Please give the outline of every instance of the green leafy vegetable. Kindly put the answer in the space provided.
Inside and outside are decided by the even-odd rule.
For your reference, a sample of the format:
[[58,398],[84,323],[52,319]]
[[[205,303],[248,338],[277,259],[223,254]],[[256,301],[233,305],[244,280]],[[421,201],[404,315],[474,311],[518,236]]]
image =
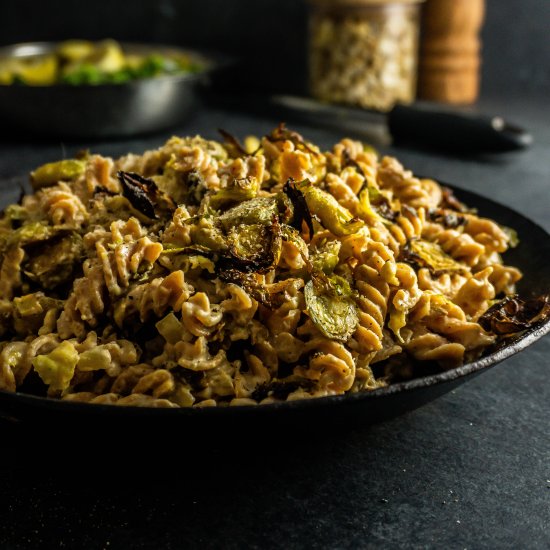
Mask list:
[[217,264],[221,270],[235,269],[245,272],[266,272],[277,264],[281,253],[282,245],[282,232],[276,215],[270,225],[256,224],[245,225],[241,224],[234,227],[228,232],[229,255],[222,255]]
[[422,240],[411,240],[407,246],[402,250],[400,259],[407,262],[420,267],[427,267],[431,272],[436,274],[446,272],[463,272],[466,268],[442,250],[439,244]]
[[335,236],[343,236],[355,233],[364,225],[364,222],[356,218],[330,194],[312,185],[309,181],[306,180],[297,184],[297,188],[303,193],[310,212],[319,217],[323,226],[332,232]]
[[19,228],[12,232],[8,240],[8,243],[23,246],[30,244],[48,240],[62,232],[53,227],[41,222],[31,222],[23,225]]
[[359,320],[357,309],[350,287],[346,280],[338,276],[324,277],[313,275],[312,279],[306,285],[304,291],[307,311],[316,327],[328,338],[343,341],[347,341],[355,330]]
[[32,185],[35,190],[45,186],[52,185],[61,181],[70,181],[75,179],[79,176],[84,173],[85,168],[85,164],[82,160],[70,159],[59,161],[45,164],[39,167],[31,173],[31,181]]
[[80,263],[83,253],[83,243],[82,238],[77,232],[72,232],[67,237],[53,239],[42,246],[39,253],[31,254],[28,260],[25,264],[25,273],[32,281],[39,282],[45,289],[52,289],[68,281],[72,278],[75,269]]
[[276,197],[258,197],[253,199],[245,201],[234,207],[228,210],[219,217],[220,222],[226,231],[238,224],[259,224],[268,225],[272,223],[273,218],[278,216],[278,206]]
[[223,138],[229,151],[234,157],[241,156],[248,156],[248,153],[244,147],[237,138],[230,133],[223,129],[217,129]]
[[260,186],[259,182],[256,178],[248,177],[247,178],[237,179],[233,180],[226,188],[221,189],[212,195],[210,197],[210,206],[216,210],[221,204],[232,201],[246,201],[255,198],[258,193]]
[[311,264],[315,270],[324,272],[326,274],[330,274],[333,272],[339,261],[339,253],[341,246],[340,241],[332,240],[333,241],[328,241],[318,248],[316,252],[310,257]]

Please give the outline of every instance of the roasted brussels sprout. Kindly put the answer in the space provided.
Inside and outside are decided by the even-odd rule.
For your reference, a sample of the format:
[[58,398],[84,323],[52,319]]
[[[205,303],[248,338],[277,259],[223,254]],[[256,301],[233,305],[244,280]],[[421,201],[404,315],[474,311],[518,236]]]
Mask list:
[[327,338],[343,341],[347,341],[355,330],[358,323],[358,312],[350,287],[346,280],[338,276],[324,277],[314,276],[305,286],[304,292],[308,314],[315,325]]

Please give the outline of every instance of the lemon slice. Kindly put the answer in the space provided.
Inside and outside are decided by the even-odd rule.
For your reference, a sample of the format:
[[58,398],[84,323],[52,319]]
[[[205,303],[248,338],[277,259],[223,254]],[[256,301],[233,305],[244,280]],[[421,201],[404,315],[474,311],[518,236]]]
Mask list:
[[94,50],[94,45],[92,42],[81,40],[69,40],[59,44],[57,48],[57,54],[68,62],[77,62],[93,54]]
[[55,55],[47,55],[45,56],[39,56],[26,59],[17,62],[14,66],[13,70],[16,76],[20,77],[26,84],[40,86],[51,85],[55,83],[57,75],[58,65]]
[[98,70],[109,73],[118,71],[124,68],[125,64],[125,56],[119,44],[113,40],[106,40],[98,43],[93,54],[87,57],[85,61],[88,63],[92,63]]

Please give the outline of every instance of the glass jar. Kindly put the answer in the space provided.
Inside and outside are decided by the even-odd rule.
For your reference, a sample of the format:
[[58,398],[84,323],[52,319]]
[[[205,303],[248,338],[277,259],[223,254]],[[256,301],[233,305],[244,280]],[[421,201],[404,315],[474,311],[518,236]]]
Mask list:
[[311,95],[321,100],[355,105],[387,111],[396,103],[409,103],[414,100],[416,91],[420,2],[424,0],[310,0],[309,35],[309,71]]

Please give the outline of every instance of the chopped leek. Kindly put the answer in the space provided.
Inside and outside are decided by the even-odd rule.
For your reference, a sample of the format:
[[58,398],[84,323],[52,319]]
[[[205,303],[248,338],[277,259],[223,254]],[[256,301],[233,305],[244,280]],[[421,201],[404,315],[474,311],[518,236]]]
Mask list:
[[80,356],[72,343],[65,340],[50,353],[46,355],[38,355],[32,360],[33,367],[45,384],[49,385],[50,389],[55,390],[64,390],[68,388]]

